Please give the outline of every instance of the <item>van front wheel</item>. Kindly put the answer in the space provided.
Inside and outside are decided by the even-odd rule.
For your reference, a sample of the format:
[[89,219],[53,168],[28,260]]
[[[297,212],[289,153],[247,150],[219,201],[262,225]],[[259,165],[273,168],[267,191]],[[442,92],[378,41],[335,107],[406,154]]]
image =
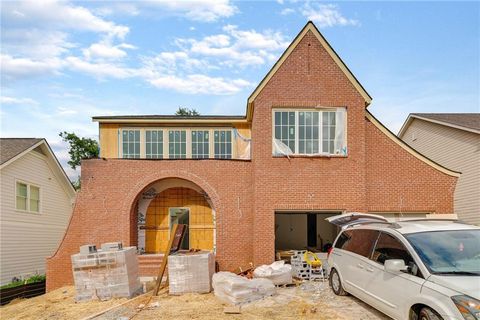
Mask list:
[[340,296],[344,296],[348,294],[343,288],[340,277],[336,269],[332,269],[330,273],[329,282],[330,286],[335,294]]
[[442,318],[433,310],[427,307],[425,307],[421,309],[419,313],[419,320],[442,320]]

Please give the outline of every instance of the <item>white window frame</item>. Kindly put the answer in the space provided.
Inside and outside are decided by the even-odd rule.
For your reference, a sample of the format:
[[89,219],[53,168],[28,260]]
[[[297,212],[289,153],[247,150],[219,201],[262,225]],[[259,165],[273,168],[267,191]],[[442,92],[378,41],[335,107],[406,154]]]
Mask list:
[[[207,128],[190,128],[189,134],[190,138],[190,145],[188,146],[190,150],[192,160],[193,159],[207,159],[211,158],[211,147],[212,133],[211,129]],[[205,157],[198,157],[194,158],[193,155],[193,148],[192,133],[193,131],[198,132],[208,132],[208,148],[207,153],[209,154]],[[196,141],[198,148],[198,144],[203,144],[206,142],[200,142]],[[205,154],[205,153],[206,152],[202,153]]]
[[[22,180],[18,179],[15,179],[15,196],[14,194],[15,200],[15,211],[34,214],[42,214],[42,202],[43,204],[42,197],[42,189],[39,185]],[[24,184],[27,186],[26,210],[20,209],[17,208],[17,197],[18,185],[19,183]],[[31,186],[35,187],[39,189],[39,197],[38,202],[39,200],[38,208],[40,209],[37,211],[31,211],[30,208],[30,199],[31,201],[30,192],[30,188]]]
[[[272,108],[272,142],[275,137],[275,112],[295,112],[295,150],[292,150],[294,156],[304,156],[308,157],[315,156],[339,156],[344,157],[347,155],[340,155],[333,153],[323,152],[323,112],[336,112],[338,108],[324,108],[320,109],[316,108],[283,108]],[[319,112],[319,138],[318,136],[319,144],[318,149],[319,153],[312,154],[306,153],[299,153],[299,112]],[[347,112],[345,112],[344,127],[344,140],[345,146],[347,141],[347,118],[348,120]],[[272,156],[278,156],[274,154],[274,150],[272,148]]]
[[[233,133],[231,129],[230,129],[217,128],[212,130],[213,136],[212,134],[213,140],[213,145],[212,154],[213,158],[218,159],[233,159],[234,157],[234,144]],[[219,157],[216,157],[215,150],[215,139],[214,135],[215,131],[219,131],[230,132],[230,139],[231,137],[230,143],[231,147],[230,158],[222,157],[221,158],[221,154]]]
[[[165,136],[165,132],[166,131],[161,128],[141,128],[144,130],[141,130],[141,135],[144,135],[144,148],[145,150],[142,157],[142,144],[140,147],[140,158],[151,159],[151,160],[160,159],[165,159],[165,140],[166,140]],[[151,131],[161,132],[162,134],[162,157],[148,158],[147,157],[147,131],[153,132]],[[157,150],[157,156],[158,154],[158,148]]]
[[[190,135],[190,131],[184,128],[180,128],[172,127],[173,128],[169,128],[165,131],[167,132],[168,148],[168,159],[188,159],[191,158],[191,140],[189,136]],[[185,133],[185,156],[184,158],[180,157],[175,157],[171,158],[170,155],[170,148],[169,150],[170,144],[170,131],[179,131],[181,136],[181,132],[184,131]],[[172,142],[176,144],[176,141]],[[182,142],[180,140],[180,146]],[[190,153],[189,151],[190,148]]]
[[[236,147],[234,135],[234,127],[229,126],[227,127],[220,127],[216,126],[208,127],[201,126],[195,127],[174,126],[164,127],[153,126],[151,127],[120,127],[118,130],[118,156],[122,159],[146,159],[146,131],[148,130],[163,131],[163,158],[148,158],[148,160],[160,160],[164,159],[177,160],[182,160],[185,158],[170,158],[169,149],[169,131],[171,130],[186,131],[186,159],[200,160],[203,159],[222,159],[220,158],[215,158],[214,149],[214,130],[231,131],[231,142],[232,150],[230,159],[236,159]],[[123,131],[127,130],[140,130],[140,158],[123,158]],[[209,154],[208,158],[192,158],[192,150],[191,131],[208,131],[209,135]]]
[[[145,133],[141,130],[145,128],[133,127],[121,127],[119,131],[119,137],[120,135],[119,142],[119,148],[120,158],[127,159],[138,159],[145,158]],[[130,157],[126,158],[124,157],[123,148],[123,132],[126,131],[133,131],[139,131],[139,135],[140,153],[138,158],[132,158]]]

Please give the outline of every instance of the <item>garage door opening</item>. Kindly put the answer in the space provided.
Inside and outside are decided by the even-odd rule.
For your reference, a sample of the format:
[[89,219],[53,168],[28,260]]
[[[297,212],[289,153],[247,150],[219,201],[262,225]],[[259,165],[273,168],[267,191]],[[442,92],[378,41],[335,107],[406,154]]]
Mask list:
[[309,250],[315,252],[326,252],[335,239],[338,233],[337,227],[324,220],[325,218],[336,215],[341,214],[341,212],[333,212],[323,213],[313,212],[275,212],[275,251],[302,250]]

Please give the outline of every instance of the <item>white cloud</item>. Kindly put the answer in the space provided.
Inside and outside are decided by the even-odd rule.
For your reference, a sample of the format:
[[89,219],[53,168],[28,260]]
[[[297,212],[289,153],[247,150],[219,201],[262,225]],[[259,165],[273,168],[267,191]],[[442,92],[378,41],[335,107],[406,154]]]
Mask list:
[[30,105],[38,105],[38,102],[30,98],[20,98],[5,96],[0,96],[0,104],[11,104]]
[[63,1],[46,0],[42,1],[12,1],[2,2],[2,23],[6,25],[20,25],[27,28],[34,24],[48,30],[55,29],[68,29],[97,32],[108,34],[109,36],[116,37],[123,39],[129,31],[128,27],[111,22],[96,16],[89,9],[79,6],[75,6]]
[[27,58],[15,58],[7,54],[0,54],[0,60],[1,72],[2,76],[9,80],[34,77],[37,76],[42,76],[48,74],[57,73],[63,66],[63,60],[56,58],[51,58],[39,60],[35,60]]
[[127,52],[121,49],[135,49],[135,46],[128,44],[124,43],[117,45],[112,45],[108,40],[103,42],[95,43],[91,45],[91,46],[87,48],[82,50],[84,56],[88,59],[104,59],[117,60],[123,58],[127,56]]
[[251,86],[251,83],[242,79],[225,79],[221,77],[212,77],[201,74],[194,74],[183,77],[172,75],[158,75],[148,80],[152,85],[158,88],[173,90],[183,93],[192,94],[201,94],[224,95],[234,94],[246,87]]
[[238,12],[238,8],[232,4],[230,0],[179,0],[175,1],[163,0],[157,0],[155,1],[149,1],[144,3],[145,6],[150,6],[157,7],[173,15],[179,15],[193,21],[206,22],[214,22],[222,18],[227,18],[232,16]]
[[[19,79],[29,78],[43,75],[58,74],[67,66],[72,66],[78,69],[88,69],[85,65],[78,66],[78,61],[66,61],[65,56],[72,55],[70,51],[78,45],[68,40],[70,36],[66,31],[83,31],[97,33],[102,38],[101,42],[95,43],[83,51],[88,59],[92,58],[110,60],[123,58],[128,53],[123,49],[132,49],[134,46],[124,43],[114,45],[115,41],[123,39],[130,30],[127,26],[117,24],[94,15],[89,9],[62,1],[45,0],[47,1],[12,1],[2,2],[1,16],[2,20],[2,53],[1,58],[2,78],[11,81]],[[101,70],[96,74],[121,74],[110,66],[101,65]]]
[[95,77],[99,79],[112,78],[124,79],[131,77],[135,75],[135,70],[119,65],[111,63],[105,62],[90,62],[82,59],[78,57],[70,56],[65,59],[66,64],[69,69],[83,73],[88,74]]
[[239,30],[237,26],[232,25],[228,25],[223,27],[224,34],[220,34],[207,36],[199,40],[191,38],[189,39],[177,39],[176,44],[191,55],[218,59],[215,63],[221,66],[242,67],[250,65],[260,65],[274,60],[279,52],[288,46],[288,41],[286,41],[284,35],[279,32],[275,32],[268,30],[262,32],[258,32],[254,30]]
[[291,8],[286,8],[282,10],[281,10],[280,14],[283,15],[288,15],[296,12],[295,11],[295,10]]
[[320,4],[316,3],[312,5],[308,2],[303,6],[301,11],[302,15],[306,17],[308,20],[312,20],[318,27],[322,28],[338,26],[357,26],[361,23],[357,20],[344,17],[340,11],[338,6],[333,4]]

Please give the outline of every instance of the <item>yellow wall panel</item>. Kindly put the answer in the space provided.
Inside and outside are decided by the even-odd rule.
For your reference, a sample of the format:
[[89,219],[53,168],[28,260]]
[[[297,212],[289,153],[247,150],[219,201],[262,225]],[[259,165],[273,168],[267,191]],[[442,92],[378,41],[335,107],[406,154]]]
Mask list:
[[170,222],[169,209],[178,207],[189,208],[189,224],[190,248],[209,250],[213,250],[213,234],[214,230],[213,221],[213,212],[204,196],[194,190],[186,188],[170,188],[158,194],[151,202],[147,210],[146,227],[154,230],[146,232],[146,252],[153,253],[164,252],[168,243],[169,237]]
[[99,132],[100,156],[106,158],[118,158],[118,134],[119,124],[111,124],[103,123],[99,125]]

